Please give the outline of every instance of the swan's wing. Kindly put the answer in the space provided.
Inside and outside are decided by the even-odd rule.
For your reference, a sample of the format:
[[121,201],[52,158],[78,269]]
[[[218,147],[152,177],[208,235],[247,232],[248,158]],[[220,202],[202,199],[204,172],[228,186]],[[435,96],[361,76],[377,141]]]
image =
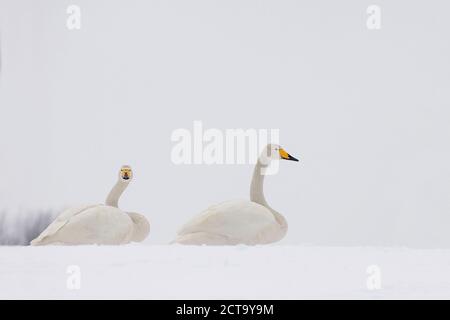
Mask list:
[[62,212],[43,232],[35,239],[31,241],[30,245],[38,245],[46,238],[53,235],[57,232],[65,225],[69,222],[71,218],[89,209],[100,205],[97,204],[95,205],[87,205],[69,208]]
[[130,217],[133,223],[133,233],[131,239],[131,241],[136,242],[140,242],[146,239],[150,231],[150,225],[148,221],[145,216],[137,213],[131,212],[127,212],[127,213]]
[[214,205],[202,212],[187,223],[178,231],[178,235],[180,236],[192,233],[202,232],[224,236],[233,239],[247,239],[254,238],[269,228],[275,225],[276,221],[271,212],[263,206],[247,200],[233,200]]

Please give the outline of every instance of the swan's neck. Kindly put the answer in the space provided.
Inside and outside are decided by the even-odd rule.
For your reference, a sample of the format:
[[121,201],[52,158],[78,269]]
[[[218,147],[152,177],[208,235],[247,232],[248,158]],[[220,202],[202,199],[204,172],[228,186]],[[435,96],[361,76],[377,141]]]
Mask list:
[[255,202],[269,208],[269,207],[266,200],[264,196],[263,183],[264,185],[264,176],[265,176],[262,172],[267,166],[262,164],[260,160],[259,159],[257,163],[255,166],[252,179],[250,191],[250,198],[252,202]]
[[265,175],[263,171],[267,168],[270,163],[266,164],[262,164],[262,163],[259,159],[255,166],[252,179],[250,191],[250,197],[251,201],[262,205],[271,211],[274,216],[276,220],[280,225],[285,232],[287,229],[287,222],[284,217],[269,206],[264,196],[264,192],[263,188]]
[[127,187],[129,183],[122,180],[120,178],[110,192],[106,200],[106,201],[105,205],[113,207],[118,207],[118,202],[121,195]]

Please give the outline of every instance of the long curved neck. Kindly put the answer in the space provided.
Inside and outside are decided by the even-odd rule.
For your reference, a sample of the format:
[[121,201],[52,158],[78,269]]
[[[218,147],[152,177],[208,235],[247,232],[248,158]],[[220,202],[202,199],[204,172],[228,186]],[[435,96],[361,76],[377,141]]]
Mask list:
[[271,211],[275,218],[278,223],[280,224],[281,228],[287,230],[287,222],[284,217],[269,206],[264,196],[264,189],[263,189],[265,173],[262,171],[269,166],[262,163],[259,159],[255,166],[252,179],[250,190],[250,197],[251,201],[262,205]]
[[260,160],[258,160],[255,166],[251,183],[250,192],[250,198],[252,202],[255,202],[264,206],[268,208],[270,208],[264,196],[264,189],[263,191],[264,179],[265,175],[262,172],[266,166],[262,164]]
[[118,207],[118,202],[121,195],[127,187],[129,183],[122,181],[124,180],[119,179],[115,185],[110,192],[106,200],[106,205],[109,206],[114,207]]

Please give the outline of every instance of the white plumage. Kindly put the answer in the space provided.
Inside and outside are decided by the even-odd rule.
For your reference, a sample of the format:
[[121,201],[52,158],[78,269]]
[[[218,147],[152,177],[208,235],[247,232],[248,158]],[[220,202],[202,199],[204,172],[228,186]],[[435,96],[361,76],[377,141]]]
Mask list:
[[132,171],[127,165],[121,168],[118,181],[107,198],[106,204],[100,204],[76,207],[70,208],[64,211],[35,239],[29,244],[34,245],[46,245],[50,244],[71,245],[83,245],[92,244],[115,245],[124,244],[134,241],[142,241],[147,237],[150,227],[146,218],[142,215],[135,213],[128,213],[123,211],[117,207],[118,199],[127,186],[132,177]]
[[246,200],[231,200],[215,205],[211,206],[202,212],[187,223],[178,231],[178,236],[176,242],[188,244],[238,244],[240,243],[250,245],[256,244],[269,243],[277,240],[276,234],[278,234],[279,227],[276,220],[270,210],[260,204]]
[[250,245],[271,243],[278,241],[284,237],[287,231],[287,223],[283,216],[268,206],[264,196],[263,191],[264,171],[272,160],[284,159],[298,161],[298,160],[291,156],[278,145],[269,144],[264,150],[259,158],[255,168],[252,180],[250,194],[251,200],[232,200],[211,206],[182,226],[178,232],[176,238],[173,243],[192,245],[230,245],[243,244]]

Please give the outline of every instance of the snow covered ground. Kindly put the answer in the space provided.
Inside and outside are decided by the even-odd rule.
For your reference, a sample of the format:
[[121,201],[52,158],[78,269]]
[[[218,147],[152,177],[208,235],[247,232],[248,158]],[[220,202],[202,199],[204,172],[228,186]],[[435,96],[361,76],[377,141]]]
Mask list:
[[[450,298],[450,250],[419,250],[400,248],[282,246],[192,247],[161,245],[129,245],[120,247],[98,246],[64,247],[0,247],[0,299],[32,298],[81,299],[120,298],[133,299],[258,299],[347,298],[369,299],[426,298]],[[380,280],[381,289],[369,290],[367,284],[374,275]],[[375,265],[376,274],[370,269],[370,265]],[[81,288],[76,289],[77,282]]]

